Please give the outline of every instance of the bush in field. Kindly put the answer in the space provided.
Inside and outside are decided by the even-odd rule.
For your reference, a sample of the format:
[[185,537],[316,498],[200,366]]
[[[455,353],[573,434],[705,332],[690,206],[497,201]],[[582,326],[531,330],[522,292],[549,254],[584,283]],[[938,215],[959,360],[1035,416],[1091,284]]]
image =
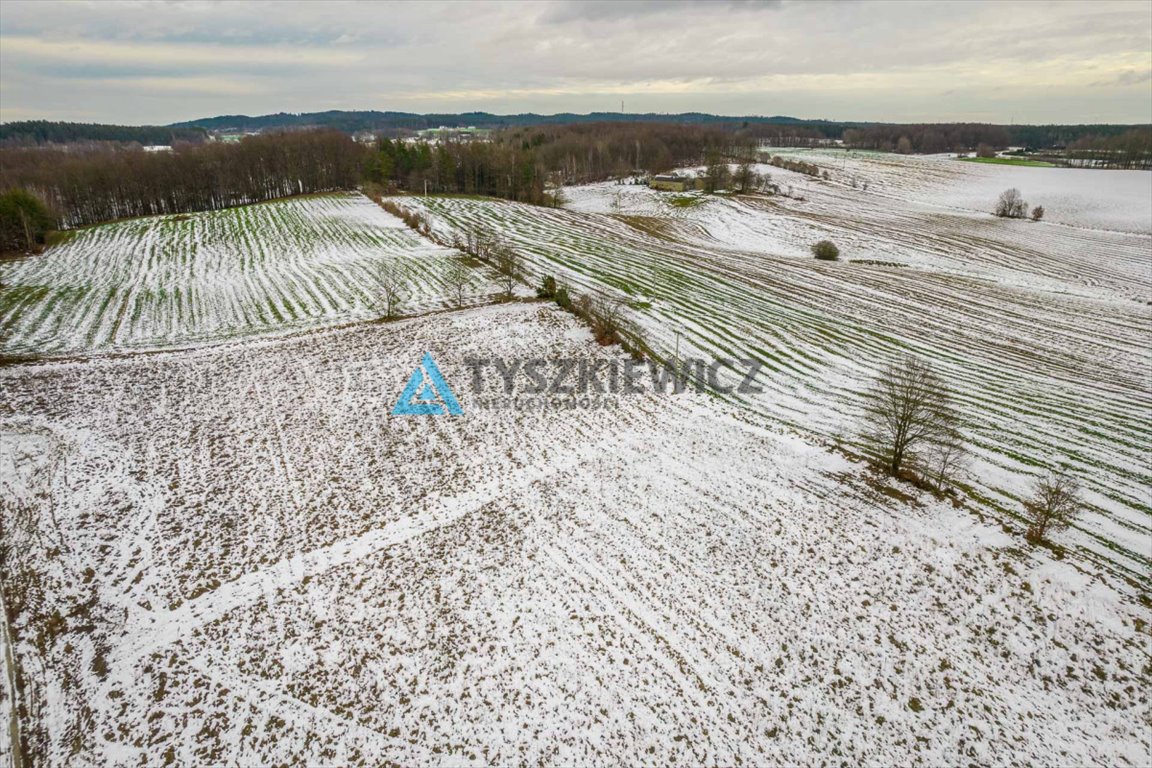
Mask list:
[[558,306],[567,311],[573,311],[573,305],[566,288],[562,286],[555,291],[555,301]]
[[538,287],[536,292],[538,298],[551,299],[555,297],[557,290],[557,284],[555,278],[549,275],[544,275],[542,279],[540,287]]
[[1032,221],[1040,221],[1043,217],[1045,213],[1045,209],[1041,206],[1038,205],[1032,209],[1031,215]]
[[815,177],[821,177],[821,170],[816,164],[803,161],[785,158],[777,155],[771,157],[770,162],[771,165]]
[[627,303],[622,299],[602,299],[595,302],[594,311],[593,329],[598,341],[604,344],[616,343],[621,341],[620,333],[623,329],[625,321],[624,310]]
[[414,212],[390,200],[385,200],[380,204],[384,210],[402,219],[405,225],[417,232],[426,235],[430,235],[430,225],[426,217],[422,214],[418,212]]
[[584,294],[579,297],[575,304],[573,312],[589,324],[597,342],[603,345],[608,345],[622,341],[620,333],[623,329],[625,321],[624,312],[627,303],[622,299],[606,299]]
[[573,313],[579,317],[586,320],[590,320],[591,314],[593,307],[593,301],[591,295],[585,294],[577,297],[573,304]]
[[1033,497],[1025,503],[1026,516],[1028,523],[1026,537],[1031,543],[1038,544],[1044,541],[1049,533],[1056,532],[1066,529],[1079,513],[1082,505],[1079,486],[1075,480],[1063,472],[1051,472],[1045,477],[1040,479],[1034,487]]
[[1028,212],[1028,206],[1018,189],[1012,188],[1001,193],[995,209],[995,215],[999,217],[1010,218],[1024,218]]
[[829,240],[823,240],[814,244],[811,249],[816,259],[821,260],[833,261],[838,260],[840,253],[838,247]]

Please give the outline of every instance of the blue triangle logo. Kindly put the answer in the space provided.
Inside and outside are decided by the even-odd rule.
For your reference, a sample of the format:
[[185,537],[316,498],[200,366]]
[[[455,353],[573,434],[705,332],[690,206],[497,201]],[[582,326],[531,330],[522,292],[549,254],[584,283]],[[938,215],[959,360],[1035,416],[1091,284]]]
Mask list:
[[442,375],[430,354],[426,352],[420,364],[412,373],[404,390],[392,411],[392,415],[463,415],[463,410]]

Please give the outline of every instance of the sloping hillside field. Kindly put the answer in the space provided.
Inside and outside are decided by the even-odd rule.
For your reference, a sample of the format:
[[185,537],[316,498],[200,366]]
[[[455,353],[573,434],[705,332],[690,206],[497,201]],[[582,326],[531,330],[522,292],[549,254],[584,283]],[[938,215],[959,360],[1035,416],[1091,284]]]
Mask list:
[[[825,162],[834,175],[831,183],[762,165],[793,197],[762,197],[674,196],[637,186],[607,184],[564,190],[570,210],[550,210],[497,201],[428,198],[419,203],[443,234],[477,228],[501,233],[529,259],[534,274],[549,273],[580,290],[601,290],[630,299],[633,317],[649,344],[665,356],[699,357],[756,358],[764,364],[762,396],[731,397],[741,406],[830,440],[853,441],[863,392],[880,368],[894,356],[910,351],[932,362],[952,386],[978,459],[969,482],[988,510],[1007,518],[1017,514],[1035,476],[1045,467],[1066,464],[1085,482],[1091,507],[1071,541],[1131,577],[1145,580],[1152,560],[1152,474],[1148,462],[1152,415],[1152,358],[1148,351],[1152,304],[1152,185],[1144,185],[1144,218],[1132,217],[1126,233],[1053,223],[1003,220],[975,211],[915,201],[926,194],[923,180],[897,187],[890,166],[900,162],[913,180],[924,166],[962,186],[968,173],[1028,173],[1055,169],[1005,168],[942,160],[928,161],[886,156],[881,160],[855,159],[858,185],[875,165],[868,192],[840,182],[839,162]],[[817,262],[806,249],[825,237],[842,247],[841,263]],[[1062,170],[1096,185],[1100,171]]]
[[[831,172],[827,181],[766,167],[785,195],[664,195],[639,186],[607,184],[565,189],[566,208],[550,209],[485,199],[405,197],[396,202],[428,216],[432,237],[420,235],[361,195],[303,197],[208,214],[125,221],[87,229],[36,257],[0,264],[0,630],[0,762],[39,766],[942,765],[1146,766],[1152,747],[1150,634],[1152,363],[1148,351],[1152,306],[1152,188],[1131,191],[1129,176],[1026,176],[1060,170],[987,166],[935,158],[799,153]],[[574,292],[627,298],[629,321],[658,358],[754,358],[762,393],[611,391],[533,398],[505,391],[509,363],[579,372],[627,369],[633,362],[550,301],[490,301],[499,288],[489,267],[475,266],[461,302],[449,276],[463,255],[441,244],[477,231],[501,235],[525,260],[529,280],[552,274]],[[907,351],[931,361],[952,387],[975,458],[954,500],[872,473],[855,452],[864,391],[883,364]],[[1024,542],[1021,503],[1039,472],[1064,463],[1084,485],[1088,511],[1051,549]],[[1045,222],[996,220],[970,203],[1003,183],[1050,210]],[[1108,178],[1142,199],[1097,214],[1087,201]],[[404,281],[402,318],[383,323],[382,275]],[[841,246],[842,262],[815,262],[807,248],[824,237]]]
[[[408,284],[403,307],[406,312],[426,311],[448,305],[443,275],[457,254],[422,238],[369,200],[356,194],[296,198],[207,213],[135,219],[81,230],[63,244],[36,258],[0,266],[0,354],[66,354],[200,344],[258,334],[279,333],[343,321],[378,317],[381,313],[380,281],[383,270],[398,270]],[[471,302],[491,296],[494,288],[479,271],[466,293]]]
[[[547,419],[532,411],[483,411],[468,385],[467,357],[549,354],[603,361],[621,360],[554,308],[513,304],[208,350],[0,370],[6,397],[0,452],[5,492],[35,525],[21,544],[20,570],[4,576],[11,596],[24,584],[31,604],[16,623],[28,690],[36,691],[29,740],[52,764],[157,765],[817,764],[833,754],[854,765],[997,763],[1139,764],[1148,748],[1146,658],[1136,621],[1143,610],[1074,564],[1021,554],[1001,529],[947,503],[905,504],[864,483],[861,467],[699,395],[631,395],[608,409],[566,411]],[[463,418],[389,415],[410,370],[430,351],[465,408]]]

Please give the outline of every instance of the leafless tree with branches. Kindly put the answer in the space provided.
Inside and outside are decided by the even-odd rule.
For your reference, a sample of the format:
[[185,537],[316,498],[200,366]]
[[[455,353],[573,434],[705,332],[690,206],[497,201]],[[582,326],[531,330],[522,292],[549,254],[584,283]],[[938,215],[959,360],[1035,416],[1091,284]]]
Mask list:
[[1037,481],[1031,499],[1025,503],[1028,525],[1026,537],[1031,543],[1041,543],[1051,533],[1065,530],[1078,515],[1082,507],[1079,483],[1064,471],[1050,471],[1046,476]]
[[957,417],[952,408],[946,386],[928,363],[909,355],[888,366],[870,390],[865,411],[864,440],[881,459],[886,470],[893,476],[899,476],[901,469],[923,454],[930,446],[944,442],[956,431]]
[[995,215],[1000,217],[1013,218],[1024,218],[1028,212],[1028,204],[1023,198],[1019,190],[1015,188],[1011,188],[1000,194],[995,210]]
[[396,317],[407,293],[407,282],[401,270],[393,264],[385,264],[380,271],[379,277],[380,291],[385,307],[385,317],[390,319]]
[[510,299],[523,265],[523,259],[514,249],[501,241],[495,248],[492,255],[492,259],[500,275],[503,284],[505,297]]
[[617,297],[609,298],[597,297],[592,300],[589,313],[593,332],[599,342],[606,344],[620,341],[620,333],[625,328],[627,303],[623,298]]
[[945,430],[941,436],[926,447],[922,461],[924,475],[935,487],[938,492],[942,493],[962,478],[967,470],[969,456],[961,433],[954,427]]
[[471,270],[460,261],[455,261],[450,267],[446,275],[446,280],[447,286],[455,297],[457,306],[462,306],[465,292],[470,285],[472,280]]

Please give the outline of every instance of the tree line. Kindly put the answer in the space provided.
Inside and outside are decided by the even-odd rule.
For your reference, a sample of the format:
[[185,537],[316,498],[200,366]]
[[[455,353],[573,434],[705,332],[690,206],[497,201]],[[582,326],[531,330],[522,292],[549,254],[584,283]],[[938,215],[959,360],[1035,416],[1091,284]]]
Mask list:
[[[921,133],[933,132],[945,135],[961,133],[976,124],[948,124],[925,125],[806,119],[784,116],[729,116],[700,113],[673,114],[602,112],[583,114],[566,113],[547,115],[531,113],[500,115],[484,112],[423,114],[396,112],[334,110],[326,112],[254,116],[236,115],[212,117],[174,124],[179,127],[199,127],[214,131],[258,131],[329,127],[349,132],[368,131],[397,133],[441,126],[453,127],[472,126],[495,129],[518,127],[604,123],[706,125],[732,132],[764,129],[764,137],[777,146],[784,146],[774,137],[782,136],[803,141],[845,139],[844,133],[849,130],[883,133],[894,150],[902,135],[915,145]],[[1007,139],[1002,143],[986,142],[994,146],[1024,146],[1036,148],[1064,147],[1086,136],[1108,137],[1118,135],[1137,126],[1108,124],[1080,125],[984,125],[985,129],[999,129]],[[974,149],[983,138],[961,142],[969,150]],[[951,151],[958,145],[954,142],[945,148],[923,151]]]
[[843,137],[844,145],[851,148],[897,152],[904,154],[921,153],[928,154],[971,150],[983,143],[995,147],[1008,147],[1011,141],[1010,133],[1006,127],[982,124],[922,124],[918,125],[875,125],[844,130]]
[[0,192],[21,189],[36,196],[53,211],[60,227],[75,227],[128,217],[214,210],[292,195],[354,188],[360,179],[365,150],[345,135],[331,130],[250,137],[233,144],[219,143],[183,146],[164,153],[108,147],[78,151],[55,149],[0,149]]
[[[554,204],[559,198],[549,190],[566,184],[584,183],[622,176],[640,169],[655,171],[725,159],[750,160],[759,139],[710,126],[665,124],[594,124],[502,129],[485,141],[448,140],[437,144],[381,138],[373,145],[364,145],[337,131],[296,131],[247,137],[239,142],[176,146],[172,152],[154,153],[135,148],[104,145],[75,148],[0,148],[0,193],[19,190],[41,201],[55,218],[55,227],[70,228],[128,217],[213,210],[286,196],[376,185],[385,189],[487,195],[536,204]],[[42,241],[45,229],[29,229],[29,221],[42,222],[44,218],[30,208],[26,196],[0,211],[0,230],[8,234],[5,249],[29,248]]]
[[626,176],[636,171],[657,172],[684,165],[703,164],[716,155],[735,160],[748,159],[755,153],[757,139],[709,126],[664,124],[582,124],[504,129],[493,133],[489,141],[447,140],[434,145],[382,138],[365,165],[365,180],[382,186],[419,192],[452,193],[488,195],[537,204],[549,204],[557,198],[548,192],[549,187],[585,183]]
[[1070,165],[1096,168],[1115,169],[1152,169],[1152,129],[1132,129],[1121,134],[1112,136],[1102,136],[1094,135],[1082,138],[1070,144],[1064,154]]
[[5,147],[82,144],[99,142],[136,143],[143,145],[173,145],[179,143],[203,143],[207,137],[207,131],[198,127],[148,126],[127,126],[34,120],[0,124],[0,146]]
[[1063,148],[1088,137],[1108,139],[1138,128],[1148,132],[1149,125],[1002,125],[966,123],[906,124],[848,121],[808,120],[782,116],[726,116],[701,113],[662,114],[646,113],[533,114],[499,115],[483,112],[422,114],[397,112],[335,110],[316,113],[282,113],[260,116],[226,115],[161,126],[124,126],[35,121],[0,124],[0,146],[86,143],[96,141],[149,144],[204,141],[208,132],[270,132],[329,128],[349,133],[368,132],[392,136],[409,136],[424,128],[473,126],[490,129],[611,123],[624,124],[700,125],[757,137],[774,146],[803,146],[839,139],[861,148],[898,150],[904,137],[914,152],[939,152],[975,149],[981,141],[995,147],[1020,146],[1036,149]]

